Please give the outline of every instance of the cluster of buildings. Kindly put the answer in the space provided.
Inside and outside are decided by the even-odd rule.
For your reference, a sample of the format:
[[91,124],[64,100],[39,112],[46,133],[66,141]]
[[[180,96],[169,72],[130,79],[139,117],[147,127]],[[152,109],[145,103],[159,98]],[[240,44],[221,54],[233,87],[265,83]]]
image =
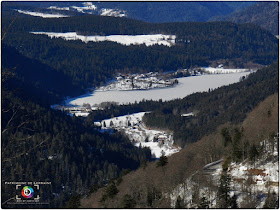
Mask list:
[[122,90],[145,90],[155,88],[160,88],[169,87],[174,85],[178,83],[179,82],[175,79],[170,79],[166,78],[166,74],[160,74],[157,72],[149,72],[151,73],[141,74],[129,74],[123,75],[125,74],[120,74],[117,76],[115,81],[105,86],[103,86],[97,89],[97,91]]
[[122,116],[104,120],[100,122],[95,122],[95,125],[101,127],[101,129],[111,131],[109,130],[114,129],[124,133],[136,147],[149,147],[156,158],[159,158],[163,152],[167,155],[171,155],[179,151],[181,149],[174,146],[173,135],[164,131],[153,130],[147,127],[143,124],[142,119],[145,113],[146,112],[140,112],[142,113],[137,113],[129,115]]
[[90,106],[90,104],[85,104],[82,106],[70,106],[60,105],[56,105],[50,106],[54,109],[63,111],[68,113],[69,115],[74,116],[80,116],[87,117],[90,112],[96,110],[100,110],[104,108],[100,107]]

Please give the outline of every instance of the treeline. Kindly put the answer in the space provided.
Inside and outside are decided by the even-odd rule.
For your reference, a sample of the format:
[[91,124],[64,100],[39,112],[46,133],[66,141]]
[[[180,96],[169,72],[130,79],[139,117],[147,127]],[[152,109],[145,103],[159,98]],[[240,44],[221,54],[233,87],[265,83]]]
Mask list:
[[[218,126],[227,122],[238,123],[245,119],[246,115],[259,103],[264,100],[268,96],[277,92],[278,92],[279,79],[278,73],[279,71],[277,62],[268,67],[260,70],[255,73],[250,74],[248,78],[238,83],[216,89],[217,90],[210,90],[207,92],[193,94],[184,98],[185,99],[167,102],[158,109],[151,113],[145,115],[143,119],[147,126],[162,129],[168,129],[174,131],[174,139],[176,144],[183,146],[189,143],[194,142],[201,138],[203,136],[215,130]],[[195,115],[191,117],[181,117],[182,114],[192,113]]]
[[[90,15],[85,15],[66,18],[44,19],[39,17],[17,16],[6,17],[2,19],[2,36],[4,35],[3,43],[15,49],[28,58],[35,59],[70,77],[73,85],[79,86],[80,90],[84,90],[89,87],[93,87],[102,85],[117,73],[137,73],[153,71],[167,71],[194,66],[207,66],[211,61],[219,59],[228,59],[233,60],[236,64],[250,61],[261,64],[269,64],[276,60],[278,56],[278,40],[270,33],[252,25],[241,25],[225,22],[199,23],[173,23],[157,24],[147,23],[126,18],[105,17]],[[145,45],[127,46],[111,42],[85,43],[78,41],[66,41],[60,38],[51,39],[45,35],[38,35],[30,34],[29,31],[70,32],[75,31],[80,34],[89,35],[134,34],[154,34],[159,33],[176,35],[176,45],[171,47],[161,46],[155,45],[147,48]]]
[[[2,154],[1,152],[2,164],[2,207],[9,208],[15,208],[20,206],[8,205],[6,201],[10,199],[14,193],[14,188],[8,185],[4,185],[5,181],[46,181],[51,182],[50,189],[42,194],[41,201],[50,203],[43,207],[54,208],[65,207],[67,202],[72,195],[85,195],[90,192],[92,186],[103,186],[111,180],[116,178],[126,169],[133,170],[139,167],[141,163],[151,160],[151,152],[148,148],[141,149],[134,147],[127,138],[118,133],[111,135],[97,131],[91,124],[86,124],[83,119],[75,117],[70,117],[59,111],[52,110],[48,107],[44,107],[35,102],[27,96],[23,96],[24,92],[12,87],[5,85],[13,76],[6,73],[2,79],[1,122]],[[30,208],[38,208],[38,205],[31,205]]]

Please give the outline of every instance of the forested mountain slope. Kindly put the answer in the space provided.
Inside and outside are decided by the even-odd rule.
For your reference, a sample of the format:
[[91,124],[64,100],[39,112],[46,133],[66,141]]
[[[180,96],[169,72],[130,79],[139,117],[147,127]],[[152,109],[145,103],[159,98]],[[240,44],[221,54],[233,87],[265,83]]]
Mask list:
[[[222,150],[232,155],[235,161],[240,159],[240,147],[234,136],[238,139],[242,130],[247,148],[254,150],[254,144],[276,131],[275,126],[277,111],[277,102],[271,103],[260,116],[265,123],[263,130],[258,121],[247,125],[239,125],[259,103],[269,96],[278,92],[279,63],[270,64],[278,60],[278,40],[273,34],[254,25],[225,22],[200,23],[196,22],[166,23],[148,23],[127,18],[106,17],[85,14],[62,18],[48,18],[34,17],[14,11],[16,3],[2,4],[2,81],[1,92],[2,186],[2,208],[42,208],[77,208],[81,197],[86,197],[91,193],[97,191],[96,197],[82,201],[82,207],[137,207],[141,208],[162,207],[170,207],[169,199],[164,199],[164,192],[170,192],[180,183],[204,165],[223,156]],[[102,85],[119,73],[126,74],[136,73],[174,71],[180,68],[207,66],[218,60],[228,60],[236,67],[254,63],[268,67],[253,73],[239,83],[202,93],[193,94],[183,99],[166,102],[158,101],[143,101],[139,103],[119,106],[108,103],[107,109],[95,111],[86,118],[72,117],[63,112],[51,109],[50,105],[68,96],[80,95],[85,90]],[[117,132],[103,133],[93,125],[94,121],[140,111],[153,111],[144,118],[146,126],[170,131],[174,133],[175,143],[183,148],[181,152],[167,159],[163,157],[159,162],[146,163],[152,159],[149,148],[137,148],[123,135]],[[176,36],[175,42],[169,46],[157,45],[148,46],[136,42],[128,46],[109,41],[99,42],[83,42],[79,40],[66,40],[62,38],[52,38],[45,35],[34,34],[30,32],[74,32],[83,37],[97,35],[101,36],[118,35],[152,35],[159,34]],[[30,205],[7,205],[15,198],[14,189],[2,183],[14,181],[31,181],[47,181],[52,183],[49,191],[43,193],[42,200],[50,203],[44,206]],[[221,13],[233,8],[221,3],[218,9]],[[233,144],[224,145],[223,138],[229,134]],[[34,9],[33,1],[23,5],[25,9]],[[142,168],[125,176],[128,171],[137,169],[142,164]],[[193,113],[192,117],[186,118],[181,115]],[[207,1],[199,7],[204,11]],[[107,185],[105,191],[96,189]],[[167,11],[161,7],[163,12],[159,15],[164,15]],[[256,138],[251,138],[250,133],[256,134]],[[243,148],[242,153],[249,153]]]
[[7,86],[11,89],[15,89],[29,100],[31,99],[41,103],[40,104],[47,107],[62,100],[65,96],[65,94],[70,95],[75,95],[80,93],[79,88],[74,86],[70,77],[61,72],[59,72],[47,65],[42,63],[37,60],[28,58],[22,55],[12,48],[2,44],[2,61],[1,65],[2,71],[2,77],[8,77],[9,79],[2,85]]
[[118,8],[126,11],[127,16],[131,18],[137,19],[149,22],[204,22],[209,20],[213,16],[229,14],[241,7],[246,7],[254,3],[252,2],[214,2],[147,2],[143,3],[135,2],[111,2],[109,3],[105,2],[101,2],[100,5],[105,7]]
[[[259,70],[257,72],[250,75],[244,81],[220,88],[213,91],[193,94],[181,100],[167,102],[156,111],[144,116],[144,120],[147,126],[174,131],[174,138],[176,143],[182,146],[186,145],[187,143],[195,141],[216,128],[217,126],[229,121],[235,123],[241,122],[254,107],[268,96],[277,92],[279,84],[278,82],[279,76],[278,63],[274,63],[270,67]],[[192,117],[181,117],[182,114],[192,113],[195,115]]]
[[[151,113],[144,116],[143,120],[148,127],[156,129],[173,131],[175,144],[182,147],[196,141],[205,135],[214,131],[216,127],[227,122],[238,123],[242,122],[250,111],[268,96],[278,91],[279,81],[279,71],[278,62],[266,68],[261,69],[256,72],[251,74],[246,78],[240,78],[241,82],[237,83],[206,92],[193,94],[181,99],[164,102],[160,101],[143,101],[136,104],[128,105],[122,105],[118,106],[111,104],[109,109],[91,112],[86,120],[97,121],[110,118],[112,115],[119,116],[129,113],[148,111],[152,111]],[[191,112],[193,116],[186,117],[182,116]]]
[[263,28],[269,31],[275,35],[279,35],[279,2],[277,1],[266,1],[264,2],[259,2],[241,10],[232,13],[232,14],[228,15],[225,17],[217,18],[213,18],[213,20],[221,20],[230,21],[236,23],[250,23],[261,26]]
[[[100,2],[91,2],[94,6],[94,10],[85,10],[85,2],[18,2],[15,4],[8,3],[11,8],[32,10],[37,11],[45,10],[45,12],[61,12],[69,14],[69,10],[79,7],[81,8],[76,15],[83,15],[83,13],[90,13],[94,14],[105,15],[104,10],[118,11],[122,11],[122,14],[130,18],[136,19],[148,22],[185,22],[189,21],[196,22],[204,22],[215,16],[227,15],[241,8],[248,7],[256,2],[185,2],[116,2],[106,2],[102,1]],[[62,8],[57,10],[54,9],[50,10],[45,9],[51,7]]]
[[[41,105],[37,102],[47,100],[47,91],[42,96],[44,100],[35,98],[39,95],[31,97],[29,92],[32,86],[26,87],[22,78],[18,84],[14,78],[18,76],[10,69],[5,69],[5,72],[2,71],[1,104],[1,135],[2,189],[2,208],[43,208],[60,208],[65,207],[71,196],[84,195],[90,191],[92,186],[101,186],[106,184],[111,179],[117,178],[123,170],[130,170],[138,168],[141,162],[151,160],[151,154],[149,149],[140,149],[133,146],[128,139],[117,133],[113,135],[103,134],[98,131],[93,127],[92,123],[86,124],[83,119],[69,116],[62,112],[53,110],[46,104]],[[32,205],[6,204],[15,202],[15,196],[14,187],[9,185],[4,185],[5,182],[17,182],[29,180],[43,182],[51,182],[51,187],[46,190],[41,196],[40,201],[48,204],[42,205]],[[24,65],[15,70],[18,75],[22,76],[18,70],[28,71],[29,65]],[[32,79],[41,77],[35,74]],[[28,76],[23,71],[23,78]],[[27,82],[31,80],[30,78],[26,78]]]
[[[81,207],[86,208],[99,208],[103,207],[110,208],[171,208],[170,194],[178,185],[183,183],[187,180],[191,180],[194,186],[185,191],[184,195],[192,199],[183,201],[183,198],[177,198],[176,207],[178,209],[180,205],[183,209],[191,204],[192,208],[198,207],[204,209],[206,204],[208,207],[213,200],[210,196],[213,193],[218,194],[217,198],[214,197],[216,208],[224,208],[222,200],[226,197],[222,194],[219,194],[219,190],[224,190],[222,183],[219,188],[219,184],[224,179],[222,175],[218,177],[219,180],[218,185],[211,183],[203,170],[203,166],[217,160],[224,159],[225,171],[228,171],[226,167],[233,163],[238,164],[245,160],[253,164],[265,160],[261,158],[272,154],[267,154],[266,147],[262,147],[260,143],[264,141],[273,142],[277,132],[278,134],[278,93],[268,97],[255,108],[247,117],[243,122],[235,125],[227,123],[219,127],[212,133],[203,137],[200,141],[190,144],[178,153],[173,155],[167,159],[161,159],[154,163],[149,163],[143,166],[136,171],[122,177],[122,183],[116,182],[104,188],[99,190],[87,198],[81,199]],[[238,204],[240,208],[256,208],[256,205],[263,197],[255,195],[251,198],[249,193],[245,193],[244,203]],[[244,189],[252,189],[253,185],[257,183],[248,182],[244,184]],[[269,181],[267,187],[261,196],[268,197]],[[114,187],[114,193],[108,194]],[[205,186],[209,190],[205,192]],[[205,194],[199,193],[204,190]],[[187,183],[183,186],[188,187]],[[226,198],[232,199],[232,196]],[[228,195],[228,191],[224,192]],[[250,201],[248,199],[256,199]],[[227,205],[231,205],[228,201]]]
[[[241,67],[244,63],[253,62],[265,65],[271,63],[277,59],[278,55],[278,41],[273,35],[254,26],[250,25],[240,25],[224,22],[202,23],[175,23],[157,24],[147,23],[126,18],[104,17],[89,15],[64,18],[50,18],[46,19],[38,17],[6,17],[2,19],[2,29],[3,43],[14,48],[26,57],[37,60],[70,77],[73,85],[78,86],[82,90],[89,87],[101,85],[118,72],[125,73],[159,71],[170,71],[193,66],[207,66],[212,61],[220,59],[228,59],[233,61],[234,65]],[[144,45],[134,45],[126,46],[112,42],[92,42],[84,43],[80,41],[69,41],[59,38],[50,38],[45,35],[39,35],[31,34],[32,31],[58,32],[76,32],[81,35],[98,35],[125,34],[129,35],[144,34],[159,34],[176,35],[176,41],[175,45],[170,47],[166,46],[153,45],[148,47]]]

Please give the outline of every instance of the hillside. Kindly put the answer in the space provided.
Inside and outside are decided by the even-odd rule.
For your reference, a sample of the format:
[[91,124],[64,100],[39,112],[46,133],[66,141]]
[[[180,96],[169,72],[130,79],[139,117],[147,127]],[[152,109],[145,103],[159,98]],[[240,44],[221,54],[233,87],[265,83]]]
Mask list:
[[[243,122],[237,125],[225,124],[217,129],[214,133],[203,137],[200,141],[189,145],[176,154],[168,158],[167,164],[159,167],[158,162],[145,164],[141,168],[122,177],[121,182],[116,182],[115,185],[117,191],[108,197],[104,197],[109,190],[113,185],[108,185],[108,187],[99,190],[87,198],[81,199],[81,207],[86,208],[99,208],[103,207],[112,208],[171,208],[170,193],[180,184],[187,180],[192,180],[194,187],[185,190],[185,197],[177,198],[176,196],[175,202],[177,206],[186,207],[188,203],[193,207],[201,205],[209,204],[211,193],[217,193],[220,186],[209,182],[207,177],[203,177],[203,166],[214,161],[224,158],[224,166],[227,161],[229,169],[230,162],[235,163],[235,167],[246,163],[242,160],[249,162],[254,163],[266,162],[267,164],[271,161],[266,157],[275,157],[272,149],[272,153],[258,145],[266,139],[270,142],[274,142],[274,134],[278,132],[278,94],[275,94],[267,98],[254,109]],[[259,201],[258,196],[254,196],[255,201],[251,202],[249,207],[247,203],[238,202],[239,207],[256,208]],[[232,144],[225,145],[223,133],[225,129],[229,129],[233,142]],[[247,145],[240,153],[245,155],[238,158],[235,147],[238,146],[242,148],[242,143]],[[262,201],[271,195],[268,193],[269,185],[266,185]],[[221,200],[214,207],[221,207],[223,197],[217,197]],[[246,184],[244,182],[244,187],[254,188],[250,183]],[[221,174],[218,175],[218,183],[220,182]],[[256,147],[257,153],[252,153]],[[268,176],[273,176],[273,174],[268,174]],[[185,187],[189,186],[186,182]],[[268,169],[265,173],[269,173]],[[205,194],[201,194],[204,190]],[[242,200],[246,200],[245,196]],[[232,193],[229,197],[232,198]],[[234,180],[231,184],[234,184]]]
[[275,35],[279,35],[279,2],[274,1],[274,2],[267,1],[265,2],[259,2],[241,10],[234,12],[233,13],[222,18],[212,18],[215,20],[223,20],[241,24],[242,23],[251,23],[259,26],[269,31]]
[[42,63],[37,60],[28,58],[22,55],[15,49],[2,44],[2,52],[6,52],[2,54],[2,61],[1,65],[2,71],[2,77],[8,76],[9,80],[2,84],[2,85],[11,89],[16,89],[24,96],[29,99],[31,98],[36,101],[45,106],[49,106],[54,103],[61,101],[65,96],[65,94],[69,95],[73,95],[81,93],[78,87],[72,84],[71,78],[61,72],[59,72],[47,65]]
[[[6,2],[1,3],[1,182],[1,208],[160,208],[181,207],[202,208],[207,206],[224,208],[235,207],[238,200],[238,207],[275,206],[275,195],[267,189],[275,190],[278,159],[278,144],[279,40],[270,32],[254,24],[241,24],[219,21],[201,23],[216,15],[227,15],[255,2],[70,2]],[[110,93],[119,99],[130,98],[128,92],[134,96],[127,104],[118,105],[112,98],[101,96],[104,100],[90,104],[82,98],[81,94],[98,96],[95,91]],[[161,90],[140,101],[140,93],[146,95],[155,90]],[[165,90],[172,90],[186,98],[176,99],[177,95]],[[113,91],[123,91],[124,97],[118,95]],[[74,98],[82,99],[78,106]],[[173,95],[166,102],[164,96]],[[220,75],[213,75],[217,68]],[[213,72],[208,75],[203,69]],[[180,22],[191,20],[197,22]]]
[[[21,9],[23,8],[29,11],[44,11],[44,13],[57,13],[72,15],[94,14],[104,16],[118,16],[122,17],[125,16],[131,18],[148,22],[158,23],[169,22],[204,22],[215,16],[227,15],[241,8],[247,7],[255,3],[253,2],[106,2],[93,2],[89,3],[79,2],[18,2],[13,8]],[[74,12],[71,14],[70,11]]]
[[239,7],[246,6],[252,4],[248,2],[242,5],[238,3],[234,3],[230,4],[226,2],[148,2],[144,4],[136,2],[125,3],[127,2],[109,3],[104,2],[99,4],[103,6],[110,6],[114,8],[119,8],[126,11],[127,16],[131,18],[142,20],[148,22],[155,22],[159,23],[168,22],[204,22],[215,16],[228,14],[234,11]]
[[[270,64],[278,58],[278,40],[268,32],[264,31],[257,27],[250,25],[241,25],[224,22],[200,23],[176,23],[156,24],[139,21],[126,18],[106,17],[87,15],[63,18],[47,18],[24,16],[18,16],[6,17],[2,19],[2,29],[3,43],[14,48],[21,54],[31,59],[37,60],[70,77],[74,86],[78,86],[80,91],[90,87],[101,86],[107,81],[114,77],[118,73],[144,73],[152,71],[173,71],[179,68],[187,68],[195,66],[206,66],[215,60],[226,59],[232,66],[241,67],[247,63],[256,63],[264,65]],[[85,39],[95,35],[106,37],[113,35],[129,35],[133,37],[137,35],[153,35],[160,34],[175,37],[175,44],[168,46],[155,44],[150,46],[140,45],[135,41],[129,46],[107,40],[98,42],[83,42],[79,40],[67,40],[61,36],[61,38],[51,38],[44,34],[33,34],[29,32],[46,32],[59,33],[74,32]]]
[[[174,131],[174,137],[175,143],[181,146],[184,146],[191,142],[193,142],[212,131],[213,132],[216,128],[218,126],[227,122],[239,123],[244,120],[246,116],[254,107],[268,96],[278,91],[278,73],[279,71],[277,62],[268,67],[251,74],[241,82],[206,92],[193,94],[184,98],[185,99],[167,102],[161,106],[160,106],[153,112],[144,116],[144,121],[146,125],[152,128],[165,129]],[[188,113],[193,113],[194,117],[182,117],[182,114],[186,114]]]
[[[142,162],[151,160],[151,154],[148,148],[140,149],[133,146],[128,139],[117,133],[113,135],[103,134],[97,131],[92,124],[85,123],[83,119],[75,117],[71,117],[62,112],[51,109],[49,105],[48,99],[53,98],[52,93],[48,92],[49,85],[44,90],[41,77],[44,73],[46,67],[40,63],[37,67],[41,67],[42,74],[34,74],[29,79],[28,68],[37,63],[33,63],[23,65],[16,69],[14,74],[12,69],[7,68],[2,72],[1,101],[1,134],[2,150],[1,154],[2,172],[1,171],[2,183],[1,204],[2,208],[64,208],[68,206],[67,201],[73,197],[87,194],[91,189],[92,186],[103,186],[111,179],[117,178],[123,170],[132,170],[138,168]],[[27,181],[50,182],[52,187],[46,187],[42,186],[44,192],[40,191],[40,201],[45,204],[31,205],[17,203],[14,185],[6,185],[5,182],[22,182]],[[41,79],[37,86],[28,85],[29,82],[36,81],[36,79]],[[51,74],[47,74],[46,81],[50,79]],[[18,58],[27,59],[15,54]],[[52,75],[57,75],[54,71]],[[32,88],[37,88],[37,90],[32,90]],[[42,91],[41,95],[37,92]]]

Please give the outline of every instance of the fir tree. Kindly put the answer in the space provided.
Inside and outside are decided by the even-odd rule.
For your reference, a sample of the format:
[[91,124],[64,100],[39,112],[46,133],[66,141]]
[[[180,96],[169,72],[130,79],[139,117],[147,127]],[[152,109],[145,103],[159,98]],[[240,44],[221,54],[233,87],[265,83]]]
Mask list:
[[168,158],[163,154],[162,154],[157,163],[157,167],[161,167],[165,166],[168,162]]
[[220,179],[220,184],[218,190],[218,207],[221,208],[229,208],[231,204],[230,201],[231,200],[230,195],[230,186],[231,178],[229,174],[227,173],[228,169],[228,166],[225,162],[223,165],[223,170]]

